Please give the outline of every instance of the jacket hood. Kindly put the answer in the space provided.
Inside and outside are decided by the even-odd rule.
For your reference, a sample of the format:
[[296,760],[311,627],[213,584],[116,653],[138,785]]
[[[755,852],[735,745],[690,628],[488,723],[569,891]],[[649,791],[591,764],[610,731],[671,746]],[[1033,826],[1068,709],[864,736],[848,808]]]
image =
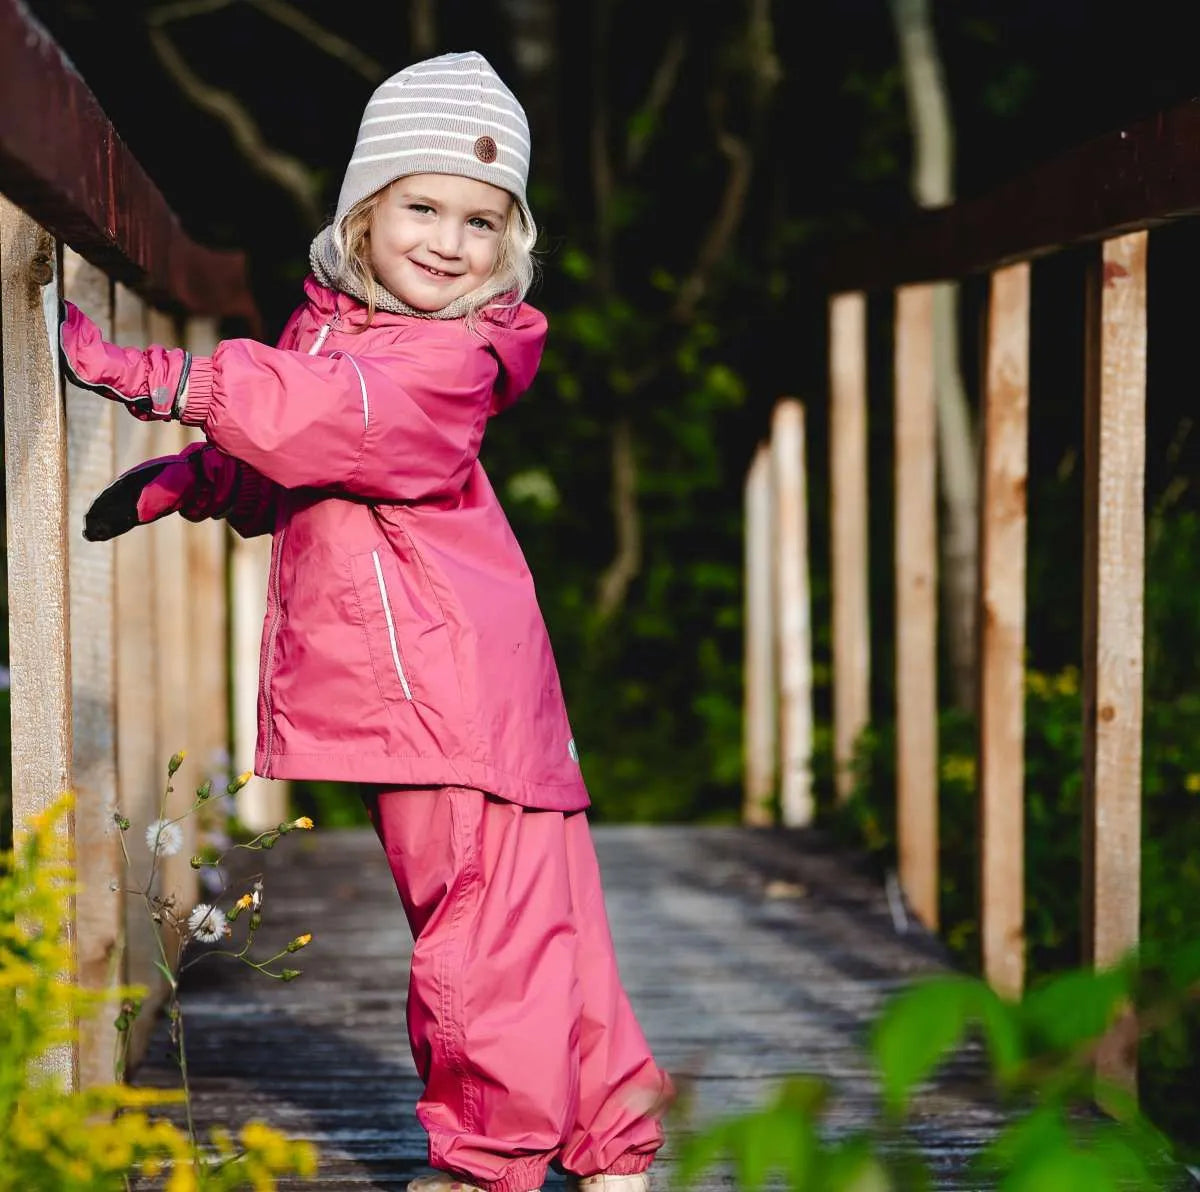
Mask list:
[[[491,413],[496,414],[512,405],[530,386],[539,366],[547,333],[547,320],[541,312],[523,301],[515,306],[491,306],[482,310],[468,333],[477,336],[487,343],[500,366],[494,389]],[[356,298],[325,286],[310,274],[304,282],[304,291],[310,307],[323,323],[336,316],[345,327],[352,327],[365,321],[367,307]],[[426,328],[458,326],[463,320],[423,319],[415,316],[376,310],[372,322],[372,327],[393,327],[417,325]]]

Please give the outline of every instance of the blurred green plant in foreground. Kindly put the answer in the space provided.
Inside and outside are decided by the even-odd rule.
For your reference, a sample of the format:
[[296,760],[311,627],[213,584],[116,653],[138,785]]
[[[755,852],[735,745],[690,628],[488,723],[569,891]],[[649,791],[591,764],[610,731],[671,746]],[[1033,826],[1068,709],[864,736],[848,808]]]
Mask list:
[[[1080,924],[1083,724],[1079,671],[1067,666],[1054,674],[1031,670],[1026,674],[1025,749],[1025,928],[1030,978],[1035,981],[1080,963],[1084,955]],[[1150,692],[1144,710],[1141,946],[1160,955],[1188,947],[1195,936],[1200,893],[1200,819],[1195,814],[1200,788],[1200,698],[1194,692],[1156,699]],[[939,718],[939,896],[942,937],[957,960],[972,971],[979,971],[977,781],[974,756],[977,729],[973,717],[948,709]],[[1142,1039],[1140,1046],[1143,1103],[1148,1115],[1178,1142],[1200,1153],[1200,1004],[1193,1003],[1167,1028]],[[857,746],[853,797],[829,816],[829,825],[841,841],[866,850],[880,871],[896,866],[894,726],[888,721],[863,734]]]
[[[236,1135],[215,1129],[203,1145],[194,1133],[189,1107],[187,1131],[148,1111],[187,1102],[187,1091],[133,1089],[120,1084],[65,1092],[56,1073],[66,1067],[79,1021],[98,1013],[115,994],[84,990],[65,978],[74,966],[65,928],[71,909],[74,875],[63,826],[73,800],[65,797],[26,825],[17,849],[0,857],[0,1192],[105,1192],[127,1188],[135,1176],[163,1177],[166,1192],[221,1192],[241,1188],[274,1189],[276,1176],[286,1173],[313,1174],[316,1164],[315,1150],[259,1122],[247,1122]],[[122,1003],[117,1025],[126,1029],[146,990],[127,987],[114,992]]]
[[1141,1037],[1168,1029],[1200,995],[1200,942],[1151,962],[1146,956],[1104,971],[1071,970],[1044,982],[1018,1002],[1004,1001],[979,979],[963,975],[938,976],[918,982],[889,1001],[872,1027],[871,1048],[882,1092],[878,1119],[867,1129],[839,1137],[822,1130],[822,1119],[835,1094],[828,1081],[803,1075],[786,1082],[771,1103],[756,1111],[720,1120],[685,1138],[679,1148],[674,1183],[685,1189],[714,1164],[731,1164],[738,1187],[752,1192],[781,1177],[792,1192],[910,1192],[933,1187],[930,1172],[903,1127],[920,1087],[971,1037],[980,1037],[986,1052],[991,1088],[979,1090],[1008,1109],[1007,1124],[973,1160],[971,1175],[983,1185],[1011,1192],[1154,1192],[1177,1186],[1184,1173],[1170,1141],[1140,1113],[1133,1095],[1096,1077],[1096,1063],[1102,1041],[1129,1056]]

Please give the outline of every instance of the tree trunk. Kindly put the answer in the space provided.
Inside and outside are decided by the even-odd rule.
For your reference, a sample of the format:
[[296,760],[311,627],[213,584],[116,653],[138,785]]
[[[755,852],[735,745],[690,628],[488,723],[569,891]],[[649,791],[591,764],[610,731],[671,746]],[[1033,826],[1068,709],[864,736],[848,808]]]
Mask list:
[[[973,708],[975,685],[975,639],[978,515],[978,459],[972,420],[958,363],[957,284],[947,282],[936,287],[934,302],[935,366],[939,469],[944,521],[941,537],[942,593],[955,704],[965,709]],[[939,207],[953,200],[953,137],[948,100],[927,0],[892,0],[891,5],[904,77],[913,142],[912,188],[915,200],[922,207]]]

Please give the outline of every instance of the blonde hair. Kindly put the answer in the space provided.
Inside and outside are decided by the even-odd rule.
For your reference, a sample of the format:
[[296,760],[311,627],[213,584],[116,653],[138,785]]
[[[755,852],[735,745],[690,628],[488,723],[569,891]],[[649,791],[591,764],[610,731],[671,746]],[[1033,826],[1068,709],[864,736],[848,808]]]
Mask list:
[[[495,265],[488,281],[464,297],[466,302],[465,318],[470,325],[487,306],[516,306],[525,298],[535,278],[536,268],[533,250],[537,237],[536,227],[515,198],[511,203],[498,248]],[[363,328],[370,325],[379,306],[378,297],[381,286],[371,266],[369,243],[370,228],[374,211],[389,188],[390,183],[353,205],[341,222],[335,222],[332,228],[332,242],[337,261],[337,276],[351,283],[359,296],[364,295],[369,314]],[[500,292],[494,282],[503,281]]]

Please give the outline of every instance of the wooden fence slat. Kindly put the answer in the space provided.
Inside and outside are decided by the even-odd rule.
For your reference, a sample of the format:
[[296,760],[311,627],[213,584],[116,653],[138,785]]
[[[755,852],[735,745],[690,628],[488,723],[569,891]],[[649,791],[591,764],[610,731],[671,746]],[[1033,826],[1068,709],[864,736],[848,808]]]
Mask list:
[[[65,393],[68,437],[71,666],[77,875],[78,977],[83,988],[113,991],[122,977],[124,867],[114,815],[117,810],[115,611],[115,551],[112,544],[86,542],[82,535],[83,518],[92,500],[114,477],[116,407],[91,391],[78,389],[68,381]],[[66,296],[84,310],[108,339],[113,336],[113,291],[108,276],[67,248],[64,252],[64,289]],[[106,1009],[80,1025],[79,1068],[82,1088],[112,1082],[116,1035],[113,1011]]]
[[831,564],[833,692],[835,787],[838,800],[846,800],[853,788],[852,760],[856,741],[870,720],[870,633],[869,624],[866,295],[860,292],[834,295],[829,307]]
[[896,783],[900,882],[916,914],[931,930],[938,926],[938,886],[937,651],[935,411],[933,321],[933,286],[915,285],[896,291],[894,367],[895,371],[895,515]]
[[980,903],[982,957],[985,977],[1002,996],[1019,997],[1024,983],[1024,684],[1027,456],[1028,452],[1030,266],[1021,262],[998,271],[991,278],[986,353],[981,481],[979,725]]
[[[157,816],[165,775],[165,757],[161,758],[157,734],[158,675],[156,626],[158,611],[154,590],[156,538],[152,531],[132,531],[115,540],[117,632],[117,742],[119,803],[132,825],[125,837],[131,861],[127,884],[142,888],[151,866],[145,839],[146,828]],[[143,1052],[153,1025],[153,1009],[163,992],[163,981],[153,964],[159,957],[154,933],[141,900],[131,897],[126,900],[125,978],[129,983],[146,986],[151,996],[130,1031],[129,1050],[134,1061]],[[154,435],[163,428],[116,411],[116,473],[122,472],[163,451]],[[147,315],[142,299],[120,284],[115,287],[114,341],[123,346],[138,346],[147,343]]]
[[[1098,968],[1114,963],[1137,944],[1140,906],[1144,520],[1147,233],[1143,230],[1106,241],[1088,274],[1085,419],[1084,600],[1083,667],[1084,759],[1083,788],[1084,942],[1089,958]],[[1100,1074],[1132,1087],[1136,1080],[1136,1058],[1111,1048],[1098,1059]]]
[[744,772],[743,822],[752,826],[769,826],[774,820],[773,801],[777,776],[778,713],[774,625],[772,493],[770,448],[760,443],[748,471],[745,486],[745,539]]
[[[160,781],[165,783],[167,759],[181,749],[195,750],[191,712],[194,677],[190,672],[192,591],[189,582],[186,533],[194,527],[175,514],[157,521],[145,532],[154,535],[155,660],[157,697],[155,731]],[[184,840],[178,851],[163,860],[163,892],[175,897],[177,909],[188,911],[197,901],[198,879],[189,862],[195,851],[195,817],[190,815],[178,822]],[[181,451],[192,435],[180,422],[151,424],[151,455],[160,456]],[[153,308],[147,312],[147,334],[151,343],[177,347],[181,339],[175,319]],[[166,807],[169,819],[182,817],[194,800],[191,766],[175,780]],[[172,948],[178,942],[171,936]]]
[[[253,767],[258,723],[259,657],[270,567],[272,539],[268,534],[248,539],[234,538],[231,548],[231,634],[232,640],[234,769],[238,771]],[[277,825],[287,814],[287,784],[256,778],[237,793],[238,818],[249,828],[260,831]]]
[[[57,352],[59,282],[54,239],[12,203],[0,195],[0,272],[5,445],[11,689],[11,764],[14,831],[19,838],[29,818],[53,804],[72,784],[72,739],[66,477],[67,431]],[[46,1070],[66,1089],[78,1086],[76,1049],[62,1046],[47,1059]],[[73,953],[76,943],[73,908],[68,920],[68,941]],[[66,837],[73,836],[73,816],[64,827]],[[74,979],[74,957],[69,971],[62,978]]]
[[[194,696],[191,702],[189,742],[194,763],[189,770],[197,783],[208,777],[227,782],[230,766],[228,682],[229,652],[226,562],[228,525],[218,518],[184,526],[190,599],[188,671]],[[215,319],[191,318],[186,326],[186,346],[196,355],[210,355],[219,339]],[[195,427],[188,438],[199,441],[205,436]]]
[[776,572],[776,627],[778,635],[780,708],[780,811],[785,826],[805,826],[812,822],[814,811],[811,770],[813,729],[811,619],[808,564],[805,425],[803,404],[793,398],[778,401],[772,418],[771,443]]

